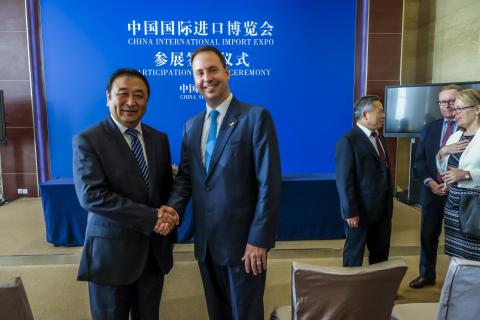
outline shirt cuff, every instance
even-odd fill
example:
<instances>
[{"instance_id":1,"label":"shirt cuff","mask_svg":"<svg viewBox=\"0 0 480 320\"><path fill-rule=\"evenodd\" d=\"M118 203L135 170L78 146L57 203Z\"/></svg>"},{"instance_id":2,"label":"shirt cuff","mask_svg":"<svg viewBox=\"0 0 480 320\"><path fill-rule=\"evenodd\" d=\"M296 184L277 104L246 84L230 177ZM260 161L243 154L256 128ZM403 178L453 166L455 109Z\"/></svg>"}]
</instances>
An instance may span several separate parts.
<instances>
[{"instance_id":1,"label":"shirt cuff","mask_svg":"<svg viewBox=\"0 0 480 320\"><path fill-rule=\"evenodd\" d=\"M423 183L427 188L428 186L428 182L434 180L433 178L429 177L425 179L424 179Z\"/></svg>"},{"instance_id":2,"label":"shirt cuff","mask_svg":"<svg viewBox=\"0 0 480 320\"><path fill-rule=\"evenodd\" d=\"M178 213L175 209L176 218L177 218L176 226L180 225L179 224L180 218Z\"/></svg>"}]
</instances>

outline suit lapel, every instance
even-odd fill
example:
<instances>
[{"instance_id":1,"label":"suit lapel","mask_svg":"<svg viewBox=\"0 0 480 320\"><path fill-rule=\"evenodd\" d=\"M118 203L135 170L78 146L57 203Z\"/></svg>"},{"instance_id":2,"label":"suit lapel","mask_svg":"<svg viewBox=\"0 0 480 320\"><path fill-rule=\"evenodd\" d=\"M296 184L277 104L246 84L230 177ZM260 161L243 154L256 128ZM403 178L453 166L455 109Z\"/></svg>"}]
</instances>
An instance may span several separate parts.
<instances>
[{"instance_id":1,"label":"suit lapel","mask_svg":"<svg viewBox=\"0 0 480 320\"><path fill-rule=\"evenodd\" d=\"M120 154L122 154L122 161L126 161L126 167L130 172L133 168L137 168L133 170L136 172L137 179L146 189L146 185L145 183L136 159L131 149L125 139L123 135L113 121L109 115L107 123L107 128L114 138L110 140L117 145L115 146L120 150ZM149 170L151 165L149 154L153 155L154 151L153 150L149 152L147 143L147 139L145 139L145 133L143 125L142 128L142 132L144 135L144 143L145 141ZM152 176L151 171L148 175Z\"/></svg>"},{"instance_id":2,"label":"suit lapel","mask_svg":"<svg viewBox=\"0 0 480 320\"><path fill-rule=\"evenodd\" d=\"M434 138L435 136L436 142L431 144L430 144L433 149L435 153L437 153L440 147L441 142L443 137L442 136L442 129L444 120L443 119L439 119L432 128L432 134Z\"/></svg>"},{"instance_id":3,"label":"suit lapel","mask_svg":"<svg viewBox=\"0 0 480 320\"><path fill-rule=\"evenodd\" d=\"M387 168L389 168L389 159L387 150L386 145L385 137L382 135L380 135L380 139L379 139L381 143L385 157L385 161L386 161ZM378 154L377 155L378 157Z\"/></svg>"},{"instance_id":4,"label":"suit lapel","mask_svg":"<svg viewBox=\"0 0 480 320\"><path fill-rule=\"evenodd\" d=\"M218 161L232 133L238 125L238 116L240 113L240 106L239 101L233 98L227 111L227 113L224 118L216 140L209 167L209 171L207 173L207 178L215 168Z\"/></svg>"},{"instance_id":5,"label":"suit lapel","mask_svg":"<svg viewBox=\"0 0 480 320\"><path fill-rule=\"evenodd\" d=\"M444 120L442 119L440 119L434 124L433 129L433 135L437 137L438 139L439 144L441 139L441 134Z\"/></svg>"},{"instance_id":6,"label":"suit lapel","mask_svg":"<svg viewBox=\"0 0 480 320\"><path fill-rule=\"evenodd\" d=\"M371 154L375 156L378 161L380 161L379 156L377 152L369 138L358 126L356 123L353 129L355 133L359 138L359 139L363 140L363 142L367 147Z\"/></svg>"},{"instance_id":7,"label":"suit lapel","mask_svg":"<svg viewBox=\"0 0 480 320\"><path fill-rule=\"evenodd\" d=\"M202 136L203 126L205 118L205 110L192 122L192 125L188 134L193 140L190 142L192 147L194 160L196 163L202 170L198 170L205 176L205 170L202 161L202 150L201 152Z\"/></svg>"},{"instance_id":8,"label":"suit lapel","mask_svg":"<svg viewBox=\"0 0 480 320\"><path fill-rule=\"evenodd\" d=\"M121 152L123 154L130 154L127 156L132 162L136 163L136 161L130 147L129 146L125 139L123 135L118 128L109 115L107 122L107 124L108 132L114 137L111 140Z\"/></svg>"},{"instance_id":9,"label":"suit lapel","mask_svg":"<svg viewBox=\"0 0 480 320\"><path fill-rule=\"evenodd\" d=\"M156 146L153 142L153 140L148 128L142 125L142 132L145 145L149 177L150 186L149 187L149 197L153 189L152 183L156 180L151 177L156 177L157 174L156 169L156 155L160 153L156 151ZM144 180L141 174L140 170L138 170L143 182Z\"/></svg>"}]
</instances>

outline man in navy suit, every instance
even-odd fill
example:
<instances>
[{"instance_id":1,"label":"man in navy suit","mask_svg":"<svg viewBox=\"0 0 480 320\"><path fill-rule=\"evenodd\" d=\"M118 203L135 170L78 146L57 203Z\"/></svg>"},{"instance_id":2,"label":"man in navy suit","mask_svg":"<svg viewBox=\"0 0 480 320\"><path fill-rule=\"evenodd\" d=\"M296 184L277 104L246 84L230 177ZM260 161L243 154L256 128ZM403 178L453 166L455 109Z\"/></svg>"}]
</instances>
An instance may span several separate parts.
<instances>
[{"instance_id":1,"label":"man in navy suit","mask_svg":"<svg viewBox=\"0 0 480 320\"><path fill-rule=\"evenodd\" d=\"M379 131L383 126L385 116L382 104L377 96L363 96L355 104L355 113L356 123L352 130L338 140L335 149L336 175L336 182L340 200L342 217L345 221L346 239L343 252L343 265L350 267L361 266L366 245L369 252L369 263L372 264L388 260L390 244L392 210L393 206L393 193L388 165L388 158L384 140Z\"/></svg>"},{"instance_id":2,"label":"man in navy suit","mask_svg":"<svg viewBox=\"0 0 480 320\"><path fill-rule=\"evenodd\" d=\"M131 319L159 319L159 305L162 292L164 276L172 267L172 252L173 234L165 236L153 232L155 228L170 231L174 226L174 219L165 213L160 215L159 208L167 201L173 183L168 139L165 134L141 123L150 93L149 83L142 74L132 69L119 69L112 74L107 84L106 96L110 114L106 119L73 137L73 174L76 192L81 205L88 211L86 238L78 272L78 280L89 281L90 308L93 319L128 320L131 311Z\"/></svg>"},{"instance_id":3,"label":"man in navy suit","mask_svg":"<svg viewBox=\"0 0 480 320\"><path fill-rule=\"evenodd\" d=\"M267 251L274 246L281 187L281 173L278 142L273 122L269 112L260 107L240 102L231 94L228 82L230 75L225 59L218 49L207 46L198 48L191 54L191 63L196 87L206 100L206 110L188 120L184 126L179 169L168 205L174 208L181 218L188 200L192 198L194 228L195 255L198 262L206 296L209 319L264 319L263 298L267 264Z\"/></svg>"},{"instance_id":4,"label":"man in navy suit","mask_svg":"<svg viewBox=\"0 0 480 320\"><path fill-rule=\"evenodd\" d=\"M439 150L446 142L449 136L457 130L454 114L452 109L458 92L463 89L457 85L449 85L444 87L440 90L438 104L443 118L431 122L425 125L415 155L415 166L419 177L423 183L420 196L420 204L422 208L421 228L420 233L421 241L421 245L419 269L419 276L411 281L408 285L412 288L422 288L427 285L434 285L436 280L436 266L438 243L439 236L442 228L443 215L447 192L443 187L440 175L437 171L436 160L436 156Z\"/></svg>"}]
</instances>

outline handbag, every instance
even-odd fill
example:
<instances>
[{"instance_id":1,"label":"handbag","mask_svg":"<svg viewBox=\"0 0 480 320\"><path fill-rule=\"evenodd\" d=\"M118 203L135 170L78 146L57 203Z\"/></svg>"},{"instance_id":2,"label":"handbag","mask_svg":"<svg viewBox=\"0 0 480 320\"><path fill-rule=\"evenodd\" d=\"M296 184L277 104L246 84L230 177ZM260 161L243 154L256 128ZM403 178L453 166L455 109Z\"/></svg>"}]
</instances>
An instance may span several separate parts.
<instances>
[{"instance_id":1,"label":"handbag","mask_svg":"<svg viewBox=\"0 0 480 320\"><path fill-rule=\"evenodd\" d=\"M480 195L476 194L461 194L459 206L459 210L460 230L463 234L471 238L475 239L480 240Z\"/></svg>"}]
</instances>

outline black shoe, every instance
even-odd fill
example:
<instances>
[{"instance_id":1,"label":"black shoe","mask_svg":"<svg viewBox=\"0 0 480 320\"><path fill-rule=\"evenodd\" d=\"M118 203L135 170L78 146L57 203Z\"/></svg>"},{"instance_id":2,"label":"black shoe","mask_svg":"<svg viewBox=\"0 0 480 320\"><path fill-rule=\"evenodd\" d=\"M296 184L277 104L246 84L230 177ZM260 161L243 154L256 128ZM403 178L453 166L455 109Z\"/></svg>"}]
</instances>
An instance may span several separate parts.
<instances>
[{"instance_id":1,"label":"black shoe","mask_svg":"<svg viewBox=\"0 0 480 320\"><path fill-rule=\"evenodd\" d=\"M410 287L416 289L422 288L425 286L435 285L435 281L431 281L427 280L420 276L411 281L409 284Z\"/></svg>"}]
</instances>

